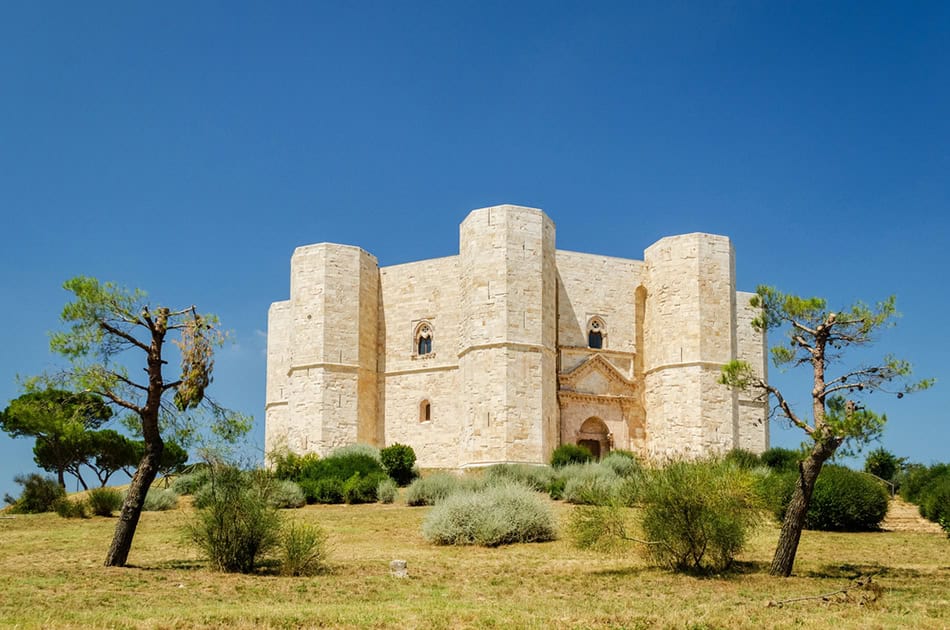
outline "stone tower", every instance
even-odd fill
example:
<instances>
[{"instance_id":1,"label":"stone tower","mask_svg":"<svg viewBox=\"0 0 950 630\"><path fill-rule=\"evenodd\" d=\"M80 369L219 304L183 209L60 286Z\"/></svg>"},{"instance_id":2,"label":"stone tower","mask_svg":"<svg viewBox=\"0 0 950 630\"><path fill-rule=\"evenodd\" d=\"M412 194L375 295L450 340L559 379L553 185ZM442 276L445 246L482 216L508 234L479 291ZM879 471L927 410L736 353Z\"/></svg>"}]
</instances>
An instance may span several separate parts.
<instances>
[{"instance_id":1,"label":"stone tower","mask_svg":"<svg viewBox=\"0 0 950 630\"><path fill-rule=\"evenodd\" d=\"M297 453L316 452L325 453L335 447L358 442L376 444L381 442L377 413L377 337L379 302L379 273L376 258L357 247L324 243L296 248L291 261L290 301L274 303L269 312L268 335L269 353L266 400L267 425L283 426L283 432L267 431L266 448L268 452L282 445ZM285 436L286 445L276 443L276 436ZM291 423L288 418L307 419Z\"/></svg>"},{"instance_id":2,"label":"stone tower","mask_svg":"<svg viewBox=\"0 0 950 630\"><path fill-rule=\"evenodd\" d=\"M738 416L738 399L734 391L718 383L721 366L737 356L734 250L728 237L699 233L664 238L645 250L647 270L643 347L644 394L651 455L692 455L729 450L735 445Z\"/></svg>"},{"instance_id":3,"label":"stone tower","mask_svg":"<svg viewBox=\"0 0 950 630\"><path fill-rule=\"evenodd\" d=\"M558 417L556 371L556 294L555 231L553 222L540 210L507 205L472 211L460 226L460 319L458 347L463 425L460 437L460 464L464 466L506 462L545 462L558 441Z\"/></svg>"}]
</instances>

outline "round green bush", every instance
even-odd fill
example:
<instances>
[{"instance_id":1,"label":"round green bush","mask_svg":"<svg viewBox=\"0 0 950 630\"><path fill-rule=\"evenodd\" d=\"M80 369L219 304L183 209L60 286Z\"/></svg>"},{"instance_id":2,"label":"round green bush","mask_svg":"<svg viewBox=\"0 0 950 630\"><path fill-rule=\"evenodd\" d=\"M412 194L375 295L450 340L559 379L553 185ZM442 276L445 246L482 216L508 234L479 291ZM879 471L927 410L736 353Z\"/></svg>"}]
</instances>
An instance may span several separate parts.
<instances>
[{"instance_id":1,"label":"round green bush","mask_svg":"<svg viewBox=\"0 0 950 630\"><path fill-rule=\"evenodd\" d=\"M174 490L151 487L148 492L143 507L143 511L164 511L176 508L178 504L179 496Z\"/></svg>"},{"instance_id":2,"label":"round green bush","mask_svg":"<svg viewBox=\"0 0 950 630\"><path fill-rule=\"evenodd\" d=\"M806 529L832 531L872 531L878 529L887 512L888 504L888 493L883 483L866 474L836 465L825 465L816 482L805 523ZM782 521L798 480L798 472L771 473L757 481L757 488L769 510L777 520Z\"/></svg>"},{"instance_id":3,"label":"round green bush","mask_svg":"<svg viewBox=\"0 0 950 630\"><path fill-rule=\"evenodd\" d=\"M423 535L430 542L442 545L476 545L492 547L507 544L549 541L556 537L555 519L549 506L539 494L519 484L503 486L488 486L481 490L460 492L450 496L433 508L423 523Z\"/></svg>"},{"instance_id":4,"label":"round green bush","mask_svg":"<svg viewBox=\"0 0 950 630\"><path fill-rule=\"evenodd\" d=\"M400 486L407 486L413 479L415 474L414 467L416 460L416 456L413 449L409 446L396 443L380 450L380 460L388 475Z\"/></svg>"},{"instance_id":5,"label":"round green bush","mask_svg":"<svg viewBox=\"0 0 950 630\"><path fill-rule=\"evenodd\" d=\"M604 505L619 497L623 479L617 475L611 467L598 463L589 463L582 465L575 465L562 468L561 470L568 473L563 491L563 500L569 503L584 505Z\"/></svg>"},{"instance_id":6,"label":"round green bush","mask_svg":"<svg viewBox=\"0 0 950 630\"><path fill-rule=\"evenodd\" d=\"M378 498L377 491L380 482L387 477L382 473L374 473L364 477L358 473L354 473L343 485L343 498L345 502L349 504L372 503L376 502Z\"/></svg>"},{"instance_id":7,"label":"round green bush","mask_svg":"<svg viewBox=\"0 0 950 630\"><path fill-rule=\"evenodd\" d=\"M471 490L478 486L478 481L463 478L449 473L440 472L416 479L407 489L406 494L407 504L411 506L429 506L436 505L455 493L465 490Z\"/></svg>"},{"instance_id":8,"label":"round green bush","mask_svg":"<svg viewBox=\"0 0 950 630\"><path fill-rule=\"evenodd\" d=\"M590 462L594 459L593 454L586 447L574 444L563 444L555 449L551 457L551 465L555 468L559 468L570 464Z\"/></svg>"},{"instance_id":9,"label":"round green bush","mask_svg":"<svg viewBox=\"0 0 950 630\"><path fill-rule=\"evenodd\" d=\"M377 487L377 497L379 502L387 504L390 504L394 502L398 491L398 487L395 481L391 478L387 477L380 481Z\"/></svg>"},{"instance_id":10,"label":"round green bush","mask_svg":"<svg viewBox=\"0 0 950 630\"><path fill-rule=\"evenodd\" d=\"M823 468L815 485L806 520L806 528L815 530L836 531L872 531L878 529L887 512L888 504L888 494L883 484L870 476L841 466L828 465Z\"/></svg>"},{"instance_id":11,"label":"round green bush","mask_svg":"<svg viewBox=\"0 0 950 630\"><path fill-rule=\"evenodd\" d=\"M299 508L306 504L306 496L298 484L290 480L274 479L268 490L267 497L268 503L273 507L280 509Z\"/></svg>"},{"instance_id":12,"label":"round green bush","mask_svg":"<svg viewBox=\"0 0 950 630\"><path fill-rule=\"evenodd\" d=\"M113 512L121 508L124 498L122 492L113 488L102 487L104 488L96 488L88 492L87 501L89 508L94 515L107 517L112 516Z\"/></svg>"}]
</instances>

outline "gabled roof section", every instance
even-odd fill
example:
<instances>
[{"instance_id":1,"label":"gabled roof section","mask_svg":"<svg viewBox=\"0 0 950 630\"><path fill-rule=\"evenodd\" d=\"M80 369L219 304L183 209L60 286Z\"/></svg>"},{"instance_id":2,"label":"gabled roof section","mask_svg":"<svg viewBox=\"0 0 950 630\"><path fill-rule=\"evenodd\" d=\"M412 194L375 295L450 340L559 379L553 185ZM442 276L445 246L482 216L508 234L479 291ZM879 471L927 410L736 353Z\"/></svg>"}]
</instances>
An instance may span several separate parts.
<instances>
[{"instance_id":1,"label":"gabled roof section","mask_svg":"<svg viewBox=\"0 0 950 630\"><path fill-rule=\"evenodd\" d=\"M579 393L595 395L626 396L634 396L637 391L636 383L627 379L622 373L600 354L595 354L569 373L559 375L559 390L564 391L571 391Z\"/></svg>"}]
</instances>

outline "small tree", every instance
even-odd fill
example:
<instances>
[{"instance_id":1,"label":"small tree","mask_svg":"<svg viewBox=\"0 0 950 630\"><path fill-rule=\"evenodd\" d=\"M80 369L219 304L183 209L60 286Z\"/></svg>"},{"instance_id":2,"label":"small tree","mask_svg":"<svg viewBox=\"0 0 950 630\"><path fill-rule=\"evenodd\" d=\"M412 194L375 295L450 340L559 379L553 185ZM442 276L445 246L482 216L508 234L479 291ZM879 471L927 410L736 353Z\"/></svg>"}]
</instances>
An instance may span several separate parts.
<instances>
[{"instance_id":1,"label":"small tree","mask_svg":"<svg viewBox=\"0 0 950 630\"><path fill-rule=\"evenodd\" d=\"M88 489L79 468L90 457L92 445L88 437L88 432L99 427L111 418L112 411L102 398L87 392L77 393L51 388L31 391L13 400L0 415L0 427L13 437L35 437L34 460L40 468L57 475L57 482L65 488L64 474L68 472L76 476L84 489Z\"/></svg>"},{"instance_id":2,"label":"small tree","mask_svg":"<svg viewBox=\"0 0 950 630\"><path fill-rule=\"evenodd\" d=\"M405 445L399 443L395 443L379 451L381 462L388 475L401 486L406 486L414 479L414 472L413 467L416 461L416 456L411 446Z\"/></svg>"},{"instance_id":3,"label":"small tree","mask_svg":"<svg viewBox=\"0 0 950 630\"><path fill-rule=\"evenodd\" d=\"M812 371L812 417L810 421L795 411L786 395L759 375L745 361L733 361L722 368L721 383L754 392L763 400L775 399L774 411L805 433L809 441L809 452L799 463L797 481L783 524L770 571L771 575L790 576L815 484L823 464L848 440L863 444L880 434L886 418L862 407L859 401L863 395L876 391L890 391L898 397L929 387L933 380L908 381L911 371L909 363L889 356L875 364L848 369L832 374L828 369L841 361L845 349L869 345L877 331L890 325L896 314L894 296L872 307L859 302L842 311L828 310L825 299L800 297L782 293L771 287L760 286L750 303L761 312L751 323L757 331L780 330L785 333L785 343L771 348L772 360L778 367L808 365Z\"/></svg>"},{"instance_id":4,"label":"small tree","mask_svg":"<svg viewBox=\"0 0 950 630\"><path fill-rule=\"evenodd\" d=\"M897 474L901 470L906 458L899 458L882 447L869 452L865 461L864 470L886 481L893 481Z\"/></svg>"},{"instance_id":5,"label":"small tree","mask_svg":"<svg viewBox=\"0 0 950 630\"><path fill-rule=\"evenodd\" d=\"M194 305L179 310L149 305L143 291L130 291L111 283L101 283L94 278L76 277L64 283L64 288L73 293L75 299L64 307L61 318L69 329L51 334L51 349L69 360L72 366L60 375L39 380L65 383L74 389L99 395L114 406L130 411L138 417L145 449L131 482L105 562L106 566L125 566L149 486L160 469L165 446L159 419L206 410L213 419L211 431L225 438L237 438L249 429L248 418L217 406L204 395L212 380L213 352L225 339L215 316L198 313ZM181 338L173 341L180 353L180 372L177 378L167 379L162 371L166 363L166 336L176 332ZM137 355L144 364L144 379L134 377L125 365ZM26 386L36 386L36 379Z\"/></svg>"}]
</instances>

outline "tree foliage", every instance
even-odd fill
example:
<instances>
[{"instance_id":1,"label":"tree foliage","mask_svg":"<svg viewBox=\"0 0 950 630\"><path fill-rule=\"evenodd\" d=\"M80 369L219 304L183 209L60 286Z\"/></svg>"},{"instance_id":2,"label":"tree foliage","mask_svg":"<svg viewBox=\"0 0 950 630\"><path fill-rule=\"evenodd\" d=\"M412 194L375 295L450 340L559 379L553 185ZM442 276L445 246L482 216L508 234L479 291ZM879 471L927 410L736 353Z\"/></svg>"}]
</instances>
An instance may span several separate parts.
<instances>
[{"instance_id":1,"label":"tree foliage","mask_svg":"<svg viewBox=\"0 0 950 630\"><path fill-rule=\"evenodd\" d=\"M56 473L59 484L65 488L64 473L72 473L86 490L87 486L81 474L80 467L87 462L94 453L94 445L88 434L112 418L112 409L98 396L89 392L74 393L61 389L48 388L30 391L11 401L7 408L0 414L0 427L13 437L35 437L34 460L39 467L51 473Z\"/></svg>"},{"instance_id":2,"label":"tree foliage","mask_svg":"<svg viewBox=\"0 0 950 630\"><path fill-rule=\"evenodd\" d=\"M162 422L176 422L191 433L203 414L210 416L211 433L225 439L236 439L249 429L249 418L218 406L206 396L206 389L211 384L214 365L214 350L224 342L225 336L215 316L199 313L194 305L178 310L148 303L144 291L131 291L112 283L81 276L66 281L64 288L73 294L73 300L65 305L61 318L67 329L51 333L51 349L68 360L71 366L60 374L30 381L28 387L50 382L65 384L71 389L97 394L115 407L132 412L138 419L137 433L141 435L144 449L125 500L105 563L110 566L125 565L148 489L161 467L165 444L162 434ZM170 340L177 347L180 359L177 377L166 378L163 369L169 362L166 342ZM168 334L179 335L178 339L169 339Z\"/></svg>"},{"instance_id":3,"label":"tree foliage","mask_svg":"<svg viewBox=\"0 0 950 630\"><path fill-rule=\"evenodd\" d=\"M869 452L866 458L864 468L865 471L887 481L893 481L902 468L907 458L900 458L882 447Z\"/></svg>"},{"instance_id":4,"label":"tree foliage","mask_svg":"<svg viewBox=\"0 0 950 630\"><path fill-rule=\"evenodd\" d=\"M799 465L798 481L787 512L771 569L773 575L790 575L815 483L823 463L845 444L862 444L880 435L887 418L863 407L863 397L875 391L888 392L900 397L929 387L933 380L912 381L910 363L889 355L875 363L841 368L846 351L871 344L877 331L892 326L897 313L893 296L873 306L858 302L843 310L831 310L823 298L805 298L783 293L771 287L760 286L749 303L760 312L751 325L762 333L771 330L781 332L782 342L771 348L772 362L779 368L806 366L812 368L811 418L796 411L786 394L757 374L746 361L733 361L723 367L721 380L724 384L756 393L761 399L774 401L773 412L804 432L809 439L810 449Z\"/></svg>"}]
</instances>

